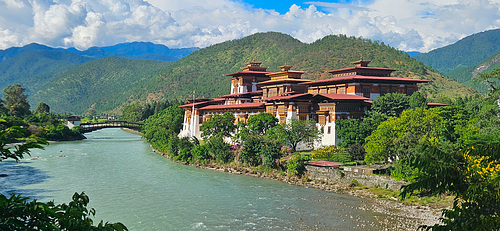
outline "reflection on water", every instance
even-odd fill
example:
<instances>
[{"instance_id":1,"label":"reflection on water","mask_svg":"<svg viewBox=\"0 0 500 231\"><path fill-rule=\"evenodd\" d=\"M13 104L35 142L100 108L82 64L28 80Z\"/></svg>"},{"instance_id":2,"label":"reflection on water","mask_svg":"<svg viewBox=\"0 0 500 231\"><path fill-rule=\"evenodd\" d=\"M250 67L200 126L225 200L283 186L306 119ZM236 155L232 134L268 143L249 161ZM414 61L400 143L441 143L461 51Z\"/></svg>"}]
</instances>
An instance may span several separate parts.
<instances>
[{"instance_id":1,"label":"reflection on water","mask_svg":"<svg viewBox=\"0 0 500 231\"><path fill-rule=\"evenodd\" d=\"M40 183L44 181L49 177L46 172L34 167L24 163L19 163L15 161L11 160L7 160L0 162L0 194L9 195L13 193L18 194L22 194L26 196L32 197L50 191L46 189L23 189L22 187L27 185L36 184Z\"/></svg>"},{"instance_id":2,"label":"reflection on water","mask_svg":"<svg viewBox=\"0 0 500 231\"><path fill-rule=\"evenodd\" d=\"M104 129L89 134L87 140L55 143L50 144L45 150L34 150L32 155L36 159L20 161L22 163L8 162L0 163L0 173L6 172L10 176L0 178L2 192L21 192L44 201L53 200L57 203L68 203L73 193L84 191L91 199L90 207L97 209L97 219L115 222L121 221L131 230L309 230L313 229L332 230L359 230L362 224L362 230L377 230L371 226L373 221L372 213L358 209L362 201L353 197L290 185L281 182L200 169L175 163L152 152L147 143L136 135L124 132L119 129Z\"/></svg>"}]
</instances>

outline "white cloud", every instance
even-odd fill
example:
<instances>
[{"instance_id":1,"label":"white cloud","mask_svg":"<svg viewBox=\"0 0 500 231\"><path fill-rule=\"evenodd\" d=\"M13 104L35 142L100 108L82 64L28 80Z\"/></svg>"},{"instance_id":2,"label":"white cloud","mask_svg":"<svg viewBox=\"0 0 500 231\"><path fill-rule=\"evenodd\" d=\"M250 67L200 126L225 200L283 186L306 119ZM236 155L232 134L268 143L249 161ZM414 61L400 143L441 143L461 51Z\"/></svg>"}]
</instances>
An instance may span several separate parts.
<instances>
[{"instance_id":1,"label":"white cloud","mask_svg":"<svg viewBox=\"0 0 500 231\"><path fill-rule=\"evenodd\" d=\"M348 4L321 2L308 2L309 6L304 8L291 3L287 13L280 14L272 10L255 9L239 0L171 0L167 1L161 0L0 0L0 49L36 42L54 46L66 47L71 46L83 49L93 46L109 45L129 41L149 41L164 44L170 47L204 47L217 43L246 36L257 32L276 31L289 34L304 42L311 42L331 34L345 34L349 36L360 36L374 40L378 40L402 50L411 50L426 51L452 43L468 35L489 29L500 28L500 0L372 0L367 3L355 2Z\"/></svg>"}]
</instances>

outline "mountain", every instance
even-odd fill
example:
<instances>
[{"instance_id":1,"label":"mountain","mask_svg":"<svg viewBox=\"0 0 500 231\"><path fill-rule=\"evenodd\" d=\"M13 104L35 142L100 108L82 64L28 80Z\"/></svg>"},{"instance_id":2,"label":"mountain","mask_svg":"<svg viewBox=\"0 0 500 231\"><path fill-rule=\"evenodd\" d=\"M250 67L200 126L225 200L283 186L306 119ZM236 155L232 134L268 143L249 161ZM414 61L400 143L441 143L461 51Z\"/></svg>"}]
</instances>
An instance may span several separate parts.
<instances>
[{"instance_id":1,"label":"mountain","mask_svg":"<svg viewBox=\"0 0 500 231\"><path fill-rule=\"evenodd\" d=\"M451 71L445 74L447 77L454 79L463 84L471 87L475 89L479 92L484 93L488 92L489 88L486 84L481 83L477 83L473 81L477 74L485 72L485 73L493 71L496 68L500 68L500 53L494 55L487 58L480 63L476 65L470 66L465 67Z\"/></svg>"},{"instance_id":2,"label":"mountain","mask_svg":"<svg viewBox=\"0 0 500 231\"><path fill-rule=\"evenodd\" d=\"M0 90L14 83L18 83L27 89L26 93L30 95L31 94L38 91L40 87L54 78L63 73L73 69L86 62L93 59L84 56L48 48L48 47L33 44L18 50L8 53L4 53L5 61L0 62ZM34 47L42 49L30 49Z\"/></svg>"},{"instance_id":3,"label":"mountain","mask_svg":"<svg viewBox=\"0 0 500 231\"><path fill-rule=\"evenodd\" d=\"M278 67L286 63L293 66L294 70L305 71L303 78L310 79L330 78L324 71L352 66L351 62L361 59L372 60L371 66L394 68L399 70L393 75L397 76L433 80L430 84L422 85L421 89L428 94L430 98L437 98L442 96L453 97L473 94L473 90L443 76L422 63L410 57L405 53L382 43L374 42L366 39L343 36L328 36L310 44L303 43L288 35L274 32L256 34L243 38L218 44L196 51L176 62L150 81L146 88L136 93L138 101L157 99L187 99L192 92L196 90L196 97L215 97L229 93L230 77L222 76L224 74L236 72L248 62L252 60L263 62L263 66L269 67L268 71L279 71Z\"/></svg>"},{"instance_id":4,"label":"mountain","mask_svg":"<svg viewBox=\"0 0 500 231\"><path fill-rule=\"evenodd\" d=\"M30 102L44 102L48 104L53 112L66 112L79 114L83 113L92 114L96 112L110 111L128 101L130 97L134 97L135 93L140 89L144 89L145 82L169 66L172 62L146 60L137 60L115 57L107 57L101 59L93 60L85 63L72 70L57 77L48 82L30 97Z\"/></svg>"},{"instance_id":5,"label":"mountain","mask_svg":"<svg viewBox=\"0 0 500 231\"><path fill-rule=\"evenodd\" d=\"M106 47L94 47L84 51L80 51L74 48L62 49L64 48L54 48L39 44L34 43L21 47L12 47L4 50L0 50L0 97L2 93L1 90L12 84L18 83L25 88L32 106L36 106L40 100L46 102L53 101L48 97L35 98L31 97L39 91L44 91L43 86L49 86L54 83L55 79L87 62L98 59L109 57L124 57L130 59L141 59L136 63L148 63L140 60L167 60L174 61L179 59L198 49L199 48L193 48L171 49L163 45L141 42L134 42L130 43L124 43ZM164 68L168 65L160 61L151 66L158 66ZM131 65L139 70L142 68L150 68L149 64L143 67L132 64ZM120 70L109 69L108 71L113 71L120 72ZM137 71L132 71L128 74L137 74ZM110 65L110 68L121 67ZM59 105L51 105L55 109ZM155 71L157 67L150 67ZM103 65L107 64L105 59ZM36 95L43 95L43 93L39 93ZM131 76L127 76L123 78L128 78Z\"/></svg>"},{"instance_id":6,"label":"mountain","mask_svg":"<svg viewBox=\"0 0 500 231\"><path fill-rule=\"evenodd\" d=\"M69 51L82 55L94 58L96 59L101 58L113 56L118 57L133 59L143 59L163 61L176 61L185 56L200 48L189 48L171 49L166 46L152 43L148 42L132 42L130 43L123 43L112 46L102 47L92 47L84 51L80 51L73 49L67 49Z\"/></svg>"},{"instance_id":7,"label":"mountain","mask_svg":"<svg viewBox=\"0 0 500 231\"><path fill-rule=\"evenodd\" d=\"M443 73L448 77L466 85L472 87L481 92L485 92L487 89L485 85L473 83L472 79L476 74L485 70L493 64L500 62L498 58L500 51L500 29L495 29L468 36L460 40L453 44L437 49L431 51L427 53L422 53L414 56L414 58L430 66Z\"/></svg>"},{"instance_id":8,"label":"mountain","mask_svg":"<svg viewBox=\"0 0 500 231\"><path fill-rule=\"evenodd\" d=\"M457 69L469 66L473 66L478 64L487 58L500 52L500 29L495 29L471 35L460 40L453 44L433 50L427 53L422 53L414 56L414 58L430 66L443 73L447 73Z\"/></svg>"},{"instance_id":9,"label":"mountain","mask_svg":"<svg viewBox=\"0 0 500 231\"><path fill-rule=\"evenodd\" d=\"M410 52L405 52L411 57L412 57L421 53L417 51L408 51Z\"/></svg>"}]
</instances>

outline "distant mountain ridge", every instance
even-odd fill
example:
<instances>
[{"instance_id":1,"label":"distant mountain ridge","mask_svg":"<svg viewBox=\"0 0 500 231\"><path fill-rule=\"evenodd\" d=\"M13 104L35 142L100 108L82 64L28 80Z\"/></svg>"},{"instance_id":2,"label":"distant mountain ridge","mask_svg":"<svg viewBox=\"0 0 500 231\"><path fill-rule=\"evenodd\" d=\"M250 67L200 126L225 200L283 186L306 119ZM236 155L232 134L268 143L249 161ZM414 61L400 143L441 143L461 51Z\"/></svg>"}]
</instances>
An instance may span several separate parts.
<instances>
[{"instance_id":1,"label":"distant mountain ridge","mask_svg":"<svg viewBox=\"0 0 500 231\"><path fill-rule=\"evenodd\" d=\"M54 51L69 52L94 59L104 58L112 56L133 59L144 59L162 61L176 61L185 56L200 48L187 48L171 49L164 45L156 44L149 42L130 42L128 43L122 43L111 46L99 47L92 47L86 50L82 51L72 48L54 48L40 44L34 43L21 47L12 47L4 50L0 50L0 62L5 61L15 56L26 52L41 51Z\"/></svg>"},{"instance_id":2,"label":"distant mountain ridge","mask_svg":"<svg viewBox=\"0 0 500 231\"><path fill-rule=\"evenodd\" d=\"M486 31L468 36L460 40L453 44L433 50L427 53L423 53L415 55L414 58L430 66L444 74L448 77L466 85L466 86L470 86L481 92L485 92L487 88L485 85L473 83L472 79L479 73L487 70L488 68L496 63L500 62L500 59L494 57L500 56L500 29Z\"/></svg>"}]
</instances>

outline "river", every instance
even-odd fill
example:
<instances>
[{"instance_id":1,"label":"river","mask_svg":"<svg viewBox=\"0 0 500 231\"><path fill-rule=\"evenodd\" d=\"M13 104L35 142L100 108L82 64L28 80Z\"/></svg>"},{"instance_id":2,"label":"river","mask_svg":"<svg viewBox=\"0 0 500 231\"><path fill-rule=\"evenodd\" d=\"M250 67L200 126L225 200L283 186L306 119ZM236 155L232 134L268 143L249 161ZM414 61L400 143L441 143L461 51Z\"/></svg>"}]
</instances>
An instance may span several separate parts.
<instances>
[{"instance_id":1,"label":"river","mask_svg":"<svg viewBox=\"0 0 500 231\"><path fill-rule=\"evenodd\" d=\"M100 220L123 223L131 230L337 230L376 230L373 212L365 209L360 198L291 185L282 182L202 169L175 163L153 152L146 142L137 135L125 132L119 129L103 129L86 135L88 140L52 143L43 150L33 150L31 156L17 163L13 161L0 161L0 172L8 176L0 178L0 193L19 193L43 201L53 200L57 203L68 203L75 192L85 192L90 198L89 206L96 209L96 223Z\"/></svg>"}]
</instances>

